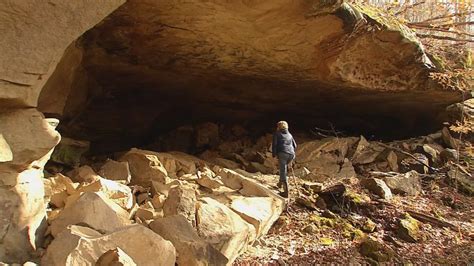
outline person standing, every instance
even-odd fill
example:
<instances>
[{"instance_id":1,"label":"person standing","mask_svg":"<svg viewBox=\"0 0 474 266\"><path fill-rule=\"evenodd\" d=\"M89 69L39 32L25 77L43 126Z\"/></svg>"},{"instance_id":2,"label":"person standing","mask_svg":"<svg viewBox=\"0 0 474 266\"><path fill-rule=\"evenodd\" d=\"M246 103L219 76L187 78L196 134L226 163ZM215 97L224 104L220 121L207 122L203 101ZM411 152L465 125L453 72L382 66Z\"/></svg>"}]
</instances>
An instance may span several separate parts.
<instances>
[{"instance_id":1,"label":"person standing","mask_svg":"<svg viewBox=\"0 0 474 266\"><path fill-rule=\"evenodd\" d=\"M289 165L295 157L295 151L297 147L295 140L291 134L288 129L288 123L285 121L279 121L277 124L277 128L274 134L273 133L272 152L273 156L278 158L279 168L279 178L278 187L284 189L282 196L287 198L289 193L288 188L287 170Z\"/></svg>"}]
</instances>

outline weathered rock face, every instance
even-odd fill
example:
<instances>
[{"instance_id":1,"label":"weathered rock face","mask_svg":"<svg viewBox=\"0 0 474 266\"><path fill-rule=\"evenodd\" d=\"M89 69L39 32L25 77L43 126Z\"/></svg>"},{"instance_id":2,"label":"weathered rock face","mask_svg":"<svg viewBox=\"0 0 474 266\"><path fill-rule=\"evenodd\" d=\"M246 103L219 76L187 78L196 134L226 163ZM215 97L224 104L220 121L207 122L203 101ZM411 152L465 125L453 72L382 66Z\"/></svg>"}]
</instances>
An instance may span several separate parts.
<instances>
[{"instance_id":1,"label":"weathered rock face","mask_svg":"<svg viewBox=\"0 0 474 266\"><path fill-rule=\"evenodd\" d=\"M81 54L81 67L77 67L76 84L72 89L64 82L66 88L52 84L45 93L49 95L65 95L61 90L80 91L89 90L89 96L66 97L72 106L81 101L86 108L64 131L79 138L84 137L107 147L115 145L124 150L149 137L177 127L177 123L220 120L230 121L255 120L267 123L284 113L285 119L307 126L332 122L337 128L365 134L400 132L427 132L437 127L441 118L437 116L449 104L459 100L458 93L441 90L427 78L432 67L412 32L395 20L382 20L378 11L337 1L340 6L331 6L330 11L321 12L320 1L198 1L187 3L130 0L87 34L77 44L81 50L65 59L74 59L73 55ZM78 90L77 85L83 81L82 75L86 77L88 85ZM62 110L75 110L67 104L59 104ZM121 133L127 129L129 143L125 142ZM62 76L63 71L58 70L56 74Z\"/></svg>"},{"instance_id":2,"label":"weathered rock face","mask_svg":"<svg viewBox=\"0 0 474 266\"><path fill-rule=\"evenodd\" d=\"M8 0L0 2L0 28L2 32L0 62L0 133L3 137L0 146L2 147L0 169L0 205L2 210L0 217L0 260L4 262L25 262L31 257L32 253L41 242L44 230L41 225L45 219L44 187L41 180L43 167L51 154L52 149L59 141L59 135L36 109L29 107L36 107L40 91L51 75L67 46L87 30L96 24L121 4L124 0L111 0L100 2L85 0L70 2L57 1L43 2L24 0ZM12 159L4 150L4 146L10 149ZM24 109L14 109L19 107Z\"/></svg>"}]
</instances>

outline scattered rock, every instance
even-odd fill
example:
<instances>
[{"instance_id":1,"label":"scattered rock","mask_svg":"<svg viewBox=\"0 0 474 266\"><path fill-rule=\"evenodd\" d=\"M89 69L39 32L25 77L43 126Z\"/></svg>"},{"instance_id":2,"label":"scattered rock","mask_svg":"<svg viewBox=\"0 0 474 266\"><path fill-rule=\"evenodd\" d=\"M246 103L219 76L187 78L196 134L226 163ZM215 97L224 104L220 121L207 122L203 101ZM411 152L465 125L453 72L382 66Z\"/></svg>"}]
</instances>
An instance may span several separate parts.
<instances>
[{"instance_id":1,"label":"scattered rock","mask_svg":"<svg viewBox=\"0 0 474 266\"><path fill-rule=\"evenodd\" d=\"M158 158L157 153L151 152L134 148L121 157L119 161L128 162L131 174L131 180L130 184L135 185L140 185L144 187L150 187L152 181L156 181L165 184L169 182L168 174L166 170L163 165Z\"/></svg>"},{"instance_id":2,"label":"scattered rock","mask_svg":"<svg viewBox=\"0 0 474 266\"><path fill-rule=\"evenodd\" d=\"M155 218L155 213L154 208L151 202L147 202L138 208L135 213L135 217L138 217L140 220L145 221L151 220Z\"/></svg>"},{"instance_id":3,"label":"scattered rock","mask_svg":"<svg viewBox=\"0 0 474 266\"><path fill-rule=\"evenodd\" d=\"M360 252L361 254L374 260L377 262L386 262L390 261L393 257L394 256L394 252L388 247L383 244L383 243L372 237L367 237L361 244L360 248Z\"/></svg>"},{"instance_id":4,"label":"scattered rock","mask_svg":"<svg viewBox=\"0 0 474 266\"><path fill-rule=\"evenodd\" d=\"M300 178L304 178L308 175L311 174L311 170L310 172L306 167L301 167L299 168L294 170L294 173L296 177Z\"/></svg>"},{"instance_id":5,"label":"scattered rock","mask_svg":"<svg viewBox=\"0 0 474 266\"><path fill-rule=\"evenodd\" d=\"M49 178L43 180L45 188L45 198L53 205L58 208L61 208L65 206L66 200L68 196L76 192L76 187L77 189L78 184L71 181L71 179L61 174L57 174Z\"/></svg>"},{"instance_id":6,"label":"scattered rock","mask_svg":"<svg viewBox=\"0 0 474 266\"><path fill-rule=\"evenodd\" d=\"M165 202L166 198L166 196L161 194L153 196L152 200L151 198L151 203L152 203L154 208L157 209L162 209L163 206Z\"/></svg>"},{"instance_id":7,"label":"scattered rock","mask_svg":"<svg viewBox=\"0 0 474 266\"><path fill-rule=\"evenodd\" d=\"M389 166L392 171L397 172L398 172L399 168L398 163L398 158L395 152L394 151L390 151L387 156L387 161Z\"/></svg>"},{"instance_id":8,"label":"scattered rock","mask_svg":"<svg viewBox=\"0 0 474 266\"><path fill-rule=\"evenodd\" d=\"M440 156L441 160L445 163L452 161L457 161L459 157L459 155L456 149L451 149L447 148L449 149L443 149L445 150L441 151Z\"/></svg>"},{"instance_id":9,"label":"scattered rock","mask_svg":"<svg viewBox=\"0 0 474 266\"><path fill-rule=\"evenodd\" d=\"M89 150L90 142L86 141L76 140L64 137L62 137L60 143L56 146L52 155L51 156L51 161L58 163L64 164L73 167L77 167L81 164L81 156Z\"/></svg>"},{"instance_id":10,"label":"scattered rock","mask_svg":"<svg viewBox=\"0 0 474 266\"><path fill-rule=\"evenodd\" d=\"M196 181L198 184L202 186L210 189L214 189L219 188L219 187L224 185L219 176L215 176L215 175L211 170L206 167L206 171L202 172L198 170L198 178Z\"/></svg>"},{"instance_id":11,"label":"scattered rock","mask_svg":"<svg viewBox=\"0 0 474 266\"><path fill-rule=\"evenodd\" d=\"M447 179L448 183L454 185L460 192L464 193L469 196L470 196L474 195L474 179L465 173L458 169L452 169L447 172L448 177Z\"/></svg>"},{"instance_id":12,"label":"scattered rock","mask_svg":"<svg viewBox=\"0 0 474 266\"><path fill-rule=\"evenodd\" d=\"M196 198L195 191L193 188L186 186L177 186L170 189L168 196L163 206L164 215L169 216L179 214L181 214L188 219L188 220L194 227L196 224L195 218L196 204Z\"/></svg>"},{"instance_id":13,"label":"scattered rock","mask_svg":"<svg viewBox=\"0 0 474 266\"><path fill-rule=\"evenodd\" d=\"M305 207L311 210L316 210L317 208L316 204L314 199L310 197L302 195L299 195L295 200L296 203L303 207Z\"/></svg>"},{"instance_id":14,"label":"scattered rock","mask_svg":"<svg viewBox=\"0 0 474 266\"><path fill-rule=\"evenodd\" d=\"M230 264L235 260L238 255L246 249L246 247L256 239L256 235L255 228L226 206L213 199L205 197L206 198L201 198L197 205L196 218L197 216L197 229L199 236L212 245L228 258Z\"/></svg>"},{"instance_id":15,"label":"scattered rock","mask_svg":"<svg viewBox=\"0 0 474 266\"><path fill-rule=\"evenodd\" d=\"M146 227L137 224L120 228L111 233L104 235L90 228L74 225L70 226L55 237L54 241L49 246L45 255L42 259L42 265L94 265L97 260L106 252L118 248L122 250L138 265L167 265L171 266L175 265L176 252L171 242L166 240Z\"/></svg>"},{"instance_id":16,"label":"scattered rock","mask_svg":"<svg viewBox=\"0 0 474 266\"><path fill-rule=\"evenodd\" d=\"M304 182L303 187L315 193L318 193L322 191L324 186L323 185L322 183L312 182Z\"/></svg>"},{"instance_id":17,"label":"scattered rock","mask_svg":"<svg viewBox=\"0 0 474 266\"><path fill-rule=\"evenodd\" d=\"M198 235L187 219L181 215L175 215L155 220L150 224L150 228L165 239L171 241L176 249L177 253L177 265L225 265L228 263L228 259L219 251L199 237Z\"/></svg>"},{"instance_id":18,"label":"scattered rock","mask_svg":"<svg viewBox=\"0 0 474 266\"><path fill-rule=\"evenodd\" d=\"M281 212L281 207L273 198L269 197L243 197L240 196L236 197L232 197L232 201L229 207L243 218L246 221L254 226L258 237L266 234L271 227L273 223L277 220Z\"/></svg>"},{"instance_id":19,"label":"scattered rock","mask_svg":"<svg viewBox=\"0 0 474 266\"><path fill-rule=\"evenodd\" d=\"M354 165L358 165L367 164L374 162L376 159L384 149L384 147L379 146L374 143L370 143L362 136L360 136L360 139L357 145L354 153L351 160Z\"/></svg>"},{"instance_id":20,"label":"scattered rock","mask_svg":"<svg viewBox=\"0 0 474 266\"><path fill-rule=\"evenodd\" d=\"M421 174L425 174L428 173L428 169L427 165L429 165L429 160L424 154L418 153L416 153L412 155L418 159L415 159L411 157L406 158L401 161L401 165L400 170L404 173L409 171L414 170Z\"/></svg>"},{"instance_id":21,"label":"scattered rock","mask_svg":"<svg viewBox=\"0 0 474 266\"><path fill-rule=\"evenodd\" d=\"M131 223L128 217L128 213L118 205L99 193L89 192L85 192L72 205L64 209L51 224L51 234L55 237L69 225L84 224L98 231L108 233L112 232L122 227Z\"/></svg>"},{"instance_id":22,"label":"scattered rock","mask_svg":"<svg viewBox=\"0 0 474 266\"><path fill-rule=\"evenodd\" d=\"M109 159L108 159L104 165L100 168L99 173L101 176L109 180L122 181L125 183L123 184L129 184L131 179L131 176L129 167L128 162L119 162Z\"/></svg>"},{"instance_id":23,"label":"scattered rock","mask_svg":"<svg viewBox=\"0 0 474 266\"><path fill-rule=\"evenodd\" d=\"M393 193L411 196L416 196L421 193L422 189L421 184L421 179L417 171L409 171L407 173L389 177L383 177L383 179L387 185Z\"/></svg>"},{"instance_id":24,"label":"scattered rock","mask_svg":"<svg viewBox=\"0 0 474 266\"><path fill-rule=\"evenodd\" d=\"M130 209L133 205L133 196L130 187L116 182L108 179L100 178L89 184L83 184L77 188L77 193L90 192L101 192L109 199L113 201L125 209Z\"/></svg>"},{"instance_id":25,"label":"scattered rock","mask_svg":"<svg viewBox=\"0 0 474 266\"><path fill-rule=\"evenodd\" d=\"M100 176L96 174L94 170L89 166L85 165L77 168L67 173L67 177L68 176L75 182L83 183L87 182L88 183L93 182L96 180L100 179Z\"/></svg>"},{"instance_id":26,"label":"scattered rock","mask_svg":"<svg viewBox=\"0 0 474 266\"><path fill-rule=\"evenodd\" d=\"M399 237L404 240L410 242L418 242L421 238L420 228L419 223L420 222L413 218L408 214L405 214L404 218L399 220L399 225L398 230L397 232Z\"/></svg>"},{"instance_id":27,"label":"scattered rock","mask_svg":"<svg viewBox=\"0 0 474 266\"><path fill-rule=\"evenodd\" d=\"M423 150L426 155L427 155L431 165L436 165L439 163L440 159L440 151L439 151L435 148L435 144L424 144L422 147ZM440 148L441 152L443 150L440 146L441 150Z\"/></svg>"},{"instance_id":28,"label":"scattered rock","mask_svg":"<svg viewBox=\"0 0 474 266\"><path fill-rule=\"evenodd\" d=\"M319 230L317 226L313 224L310 224L305 227L304 227L302 231L308 234L316 234L320 231Z\"/></svg>"},{"instance_id":29,"label":"scattered rock","mask_svg":"<svg viewBox=\"0 0 474 266\"><path fill-rule=\"evenodd\" d=\"M95 264L95 266L135 266L136 264L124 251L119 248L115 248L108 251L101 255Z\"/></svg>"},{"instance_id":30,"label":"scattered rock","mask_svg":"<svg viewBox=\"0 0 474 266\"><path fill-rule=\"evenodd\" d=\"M392 194L390 189L385 183L383 180L375 178L365 178L361 180L361 185L376 195L386 200L390 200L392 198Z\"/></svg>"},{"instance_id":31,"label":"scattered rock","mask_svg":"<svg viewBox=\"0 0 474 266\"><path fill-rule=\"evenodd\" d=\"M371 219L367 218L365 218L361 228L364 232L370 233L375 231L376 227L376 225Z\"/></svg>"}]
</instances>

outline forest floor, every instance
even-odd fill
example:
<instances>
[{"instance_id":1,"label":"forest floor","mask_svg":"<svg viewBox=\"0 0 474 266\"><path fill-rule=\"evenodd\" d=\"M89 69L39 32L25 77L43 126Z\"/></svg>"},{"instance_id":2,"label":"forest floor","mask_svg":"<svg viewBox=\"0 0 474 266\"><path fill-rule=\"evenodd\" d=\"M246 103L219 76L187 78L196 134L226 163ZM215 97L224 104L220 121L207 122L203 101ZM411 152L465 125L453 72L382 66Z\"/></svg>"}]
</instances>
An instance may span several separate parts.
<instances>
[{"instance_id":1,"label":"forest floor","mask_svg":"<svg viewBox=\"0 0 474 266\"><path fill-rule=\"evenodd\" d=\"M352 191L371 199L364 204L357 206L351 206L342 202L337 203L342 210L337 215L329 211L311 210L298 204L294 199L298 197L299 192L293 185L287 211L283 213L268 234L264 236L251 247L233 264L238 265L303 265L326 264L377 264L375 260L361 255L361 245L368 236L380 242L390 254L389 262L399 264L434 264L469 265L474 262L474 202L471 196L464 195L441 179L434 179L423 183L423 191L421 195L412 197L395 195L390 201L382 200L370 193L366 193L356 181L344 185ZM398 225L400 220L407 211L417 212L435 219L433 223L428 222L420 223L420 239L416 242L408 242L400 239L397 234ZM375 231L364 233L355 236L347 227L347 222L352 215L370 218L375 224ZM327 216L335 222L317 223L316 227L308 225L314 224L315 217ZM450 226L439 225L436 221L446 221Z\"/></svg>"}]
</instances>

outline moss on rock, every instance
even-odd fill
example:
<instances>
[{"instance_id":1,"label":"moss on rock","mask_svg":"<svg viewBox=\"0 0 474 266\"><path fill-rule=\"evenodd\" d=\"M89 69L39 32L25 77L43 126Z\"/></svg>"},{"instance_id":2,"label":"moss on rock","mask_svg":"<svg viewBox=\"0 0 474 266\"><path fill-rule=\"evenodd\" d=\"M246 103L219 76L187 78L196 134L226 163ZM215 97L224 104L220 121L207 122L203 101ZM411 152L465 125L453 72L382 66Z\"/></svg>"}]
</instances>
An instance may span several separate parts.
<instances>
[{"instance_id":1,"label":"moss on rock","mask_svg":"<svg viewBox=\"0 0 474 266\"><path fill-rule=\"evenodd\" d=\"M410 242L418 242L421 238L420 227L419 222L408 214L405 214L403 219L400 220L399 223L398 231L397 232L399 237L404 240Z\"/></svg>"}]
</instances>

